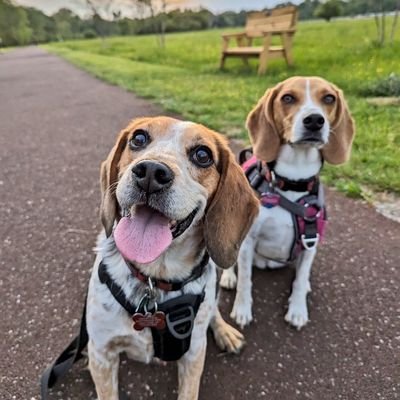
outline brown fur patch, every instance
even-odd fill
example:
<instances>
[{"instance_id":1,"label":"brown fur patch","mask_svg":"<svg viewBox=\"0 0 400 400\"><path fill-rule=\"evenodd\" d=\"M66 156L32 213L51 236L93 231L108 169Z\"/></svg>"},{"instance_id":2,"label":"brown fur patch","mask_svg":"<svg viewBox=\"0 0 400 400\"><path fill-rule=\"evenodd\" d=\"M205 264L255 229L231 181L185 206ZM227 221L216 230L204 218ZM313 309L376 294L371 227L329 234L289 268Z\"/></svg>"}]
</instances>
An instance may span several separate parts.
<instances>
[{"instance_id":1,"label":"brown fur patch","mask_svg":"<svg viewBox=\"0 0 400 400\"><path fill-rule=\"evenodd\" d=\"M305 101L306 91L306 80L310 81L310 93L312 100L322 108L330 123L332 134L328 145L324 147L323 154L327 161L333 164L340 164L348 159L354 134L354 123L341 90L334 85L319 77L292 77L267 90L253 110L249 114L247 118L247 124L255 155L259 158L267 162L276 160L280 145L292 140L294 118ZM280 100L286 93L295 97L297 101L293 104L285 104ZM328 94L332 94L337 100L332 104L325 104L321 99Z\"/></svg>"}]
</instances>

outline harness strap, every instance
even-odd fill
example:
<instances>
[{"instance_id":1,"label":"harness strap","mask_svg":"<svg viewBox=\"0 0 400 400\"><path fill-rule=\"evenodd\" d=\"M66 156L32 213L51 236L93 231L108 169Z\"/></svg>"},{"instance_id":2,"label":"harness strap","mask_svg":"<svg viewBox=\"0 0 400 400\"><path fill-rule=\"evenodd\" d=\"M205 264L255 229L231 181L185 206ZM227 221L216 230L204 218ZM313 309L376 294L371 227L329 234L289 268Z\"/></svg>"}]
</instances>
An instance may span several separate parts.
<instances>
[{"instance_id":1,"label":"harness strap","mask_svg":"<svg viewBox=\"0 0 400 400\"><path fill-rule=\"evenodd\" d=\"M87 296L86 294L80 325L79 333L62 352L52 364L48 366L42 375L40 383L41 391L41 400L48 400L48 390L54 386L58 381L60 379L65 376L69 369L79 360L83 357L82 351L86 346L88 342L88 335L86 327L86 308Z\"/></svg>"},{"instance_id":2,"label":"harness strap","mask_svg":"<svg viewBox=\"0 0 400 400\"><path fill-rule=\"evenodd\" d=\"M106 285L113 296L118 303L132 316L136 311L136 306L131 303L126 297L122 289L112 278L107 270L107 266L103 263L103 259L99 264L98 271L98 276L101 283Z\"/></svg>"},{"instance_id":3,"label":"harness strap","mask_svg":"<svg viewBox=\"0 0 400 400\"><path fill-rule=\"evenodd\" d=\"M153 286L158 288L164 291L177 291L182 289L186 284L199 278L203 273L205 267L209 261L209 255L206 251L203 257L199 264L193 269L191 275L186 279L182 281L167 281L159 279L153 279L152 277ZM133 275L142 282L147 283L150 277L144 274L137 268L131 263L127 262L127 264Z\"/></svg>"},{"instance_id":4,"label":"harness strap","mask_svg":"<svg viewBox=\"0 0 400 400\"><path fill-rule=\"evenodd\" d=\"M271 191L271 188L277 188L283 191L308 192L314 194L318 194L319 182L318 174L305 179L293 180L280 175L275 170L275 161L266 163L256 159L256 157L252 155L252 149L244 149L239 155L239 161L242 166L250 184L253 188L261 194Z\"/></svg>"}]
</instances>

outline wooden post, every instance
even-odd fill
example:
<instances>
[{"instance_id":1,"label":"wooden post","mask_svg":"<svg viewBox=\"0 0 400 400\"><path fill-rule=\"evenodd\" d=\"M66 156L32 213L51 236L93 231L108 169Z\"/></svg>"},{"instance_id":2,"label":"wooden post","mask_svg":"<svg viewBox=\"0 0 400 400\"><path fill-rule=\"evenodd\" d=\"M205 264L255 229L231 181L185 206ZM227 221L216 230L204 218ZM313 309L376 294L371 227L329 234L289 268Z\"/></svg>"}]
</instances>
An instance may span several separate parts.
<instances>
[{"instance_id":1,"label":"wooden post","mask_svg":"<svg viewBox=\"0 0 400 400\"><path fill-rule=\"evenodd\" d=\"M238 47L244 47L246 43L246 37L242 36L238 36L237 39L237 43ZM248 60L247 56L241 56L242 60L245 66L247 67L249 66L248 61Z\"/></svg>"},{"instance_id":2,"label":"wooden post","mask_svg":"<svg viewBox=\"0 0 400 400\"><path fill-rule=\"evenodd\" d=\"M293 65L292 48L293 35L288 33L283 33L281 36L282 41L284 50L284 56L289 67Z\"/></svg>"},{"instance_id":3,"label":"wooden post","mask_svg":"<svg viewBox=\"0 0 400 400\"><path fill-rule=\"evenodd\" d=\"M228 47L229 42L229 38L227 37L222 37L223 40L222 49L220 61L220 69L223 69L224 67L225 60L226 56L225 57L225 52Z\"/></svg>"},{"instance_id":4,"label":"wooden post","mask_svg":"<svg viewBox=\"0 0 400 400\"><path fill-rule=\"evenodd\" d=\"M261 75L265 73L267 68L269 49L271 41L271 35L270 33L266 33L265 35L264 33L264 40L263 49L259 57L259 62L258 75Z\"/></svg>"}]
</instances>

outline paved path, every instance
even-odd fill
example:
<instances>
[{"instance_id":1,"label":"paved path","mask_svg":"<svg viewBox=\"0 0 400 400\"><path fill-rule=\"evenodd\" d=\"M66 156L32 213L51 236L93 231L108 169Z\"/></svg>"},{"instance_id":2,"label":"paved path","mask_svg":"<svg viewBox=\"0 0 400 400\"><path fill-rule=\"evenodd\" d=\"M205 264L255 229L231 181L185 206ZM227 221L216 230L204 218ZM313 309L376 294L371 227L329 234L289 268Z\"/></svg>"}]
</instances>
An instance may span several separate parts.
<instances>
[{"instance_id":1,"label":"paved path","mask_svg":"<svg viewBox=\"0 0 400 400\"><path fill-rule=\"evenodd\" d=\"M38 378L43 368L64 346L76 331L93 256L92 249L99 226L98 217L99 192L98 185L99 164L113 144L115 135L132 117L160 113L159 109L123 90L101 82L61 60L36 48L26 48L0 56L0 231L1 244L0 263L1 316L0 345L0 399L38 400ZM385 219L368 206L331 192L328 196L331 220L326 245L322 247L314 267L310 300L311 324L299 333L284 324L283 317L292 277L292 270L256 271L254 293L256 322L245 331L248 344L240 357L220 355L211 339L199 399L340 400L400 399L400 225ZM121 375L122 386L132 393L131 399L175 399L177 386L174 366L147 366L124 360ZM63 385L56 388L53 399L95 399L88 372L79 364ZM223 292L222 307L226 316L232 305L232 294Z\"/></svg>"}]
</instances>

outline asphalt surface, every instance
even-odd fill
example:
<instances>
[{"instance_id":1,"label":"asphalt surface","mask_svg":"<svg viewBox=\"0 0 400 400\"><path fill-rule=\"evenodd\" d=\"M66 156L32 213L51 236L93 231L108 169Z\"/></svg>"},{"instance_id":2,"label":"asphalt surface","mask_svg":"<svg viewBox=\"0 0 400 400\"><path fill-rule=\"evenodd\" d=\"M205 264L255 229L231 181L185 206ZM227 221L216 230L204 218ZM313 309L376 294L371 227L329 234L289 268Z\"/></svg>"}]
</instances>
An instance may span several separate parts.
<instances>
[{"instance_id":1,"label":"asphalt surface","mask_svg":"<svg viewBox=\"0 0 400 400\"><path fill-rule=\"evenodd\" d=\"M41 371L63 348L76 332L90 270L94 257L92 249L100 226L98 217L99 191L98 183L99 165L113 144L116 133L133 117L162 113L159 108L121 89L101 82L56 57L36 48L27 48L0 55L0 284L1 316L0 345L0 399L39 400L38 381ZM274 400L311 399L322 400L353 399L358 400L399 399L400 393L400 225L384 218L367 205L330 191L327 196L330 214L327 240L320 250L313 268L312 283L313 291L309 298L311 323L298 333L283 321L293 273L290 269L270 271L255 271L254 305L255 323L244 331L248 344L240 356L221 355L210 337L205 369L199 399L265 399ZM120 369L121 385L132 399L176 399L177 380L175 366L144 365L124 360ZM53 393L52 399L95 399L95 394L88 372L81 362ZM223 292L221 298L223 314L228 317L234 294Z\"/></svg>"}]
</instances>

